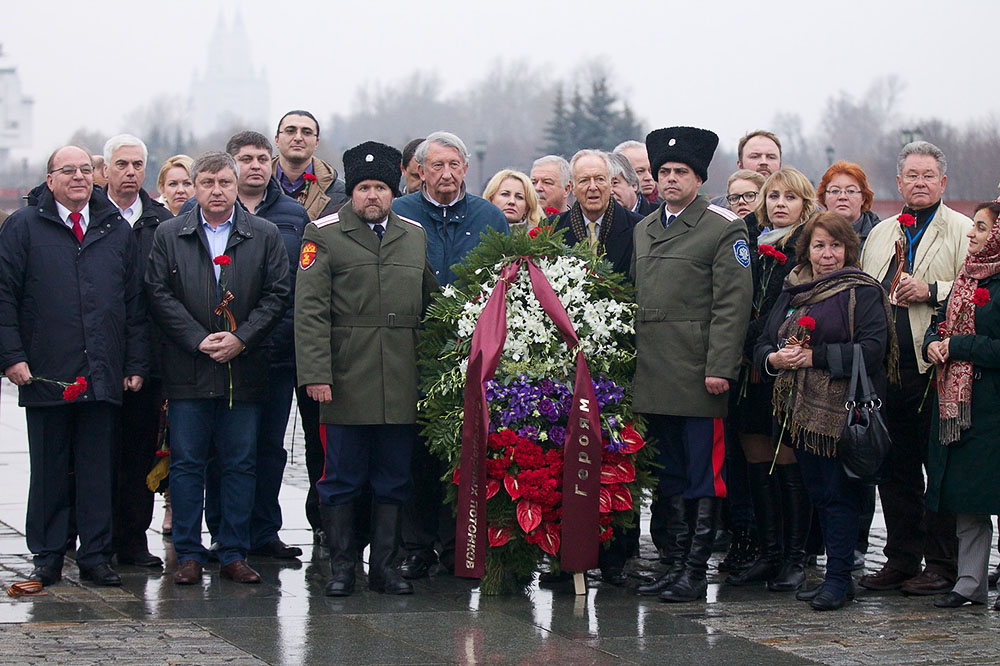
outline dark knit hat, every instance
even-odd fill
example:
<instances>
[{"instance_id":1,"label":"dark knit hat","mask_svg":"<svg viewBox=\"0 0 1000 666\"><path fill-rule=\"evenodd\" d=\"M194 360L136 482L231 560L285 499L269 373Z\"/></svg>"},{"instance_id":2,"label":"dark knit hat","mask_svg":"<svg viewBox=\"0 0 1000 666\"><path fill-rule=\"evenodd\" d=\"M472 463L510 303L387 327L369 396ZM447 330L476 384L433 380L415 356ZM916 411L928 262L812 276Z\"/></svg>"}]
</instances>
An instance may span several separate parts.
<instances>
[{"instance_id":1,"label":"dark knit hat","mask_svg":"<svg viewBox=\"0 0 1000 666\"><path fill-rule=\"evenodd\" d=\"M680 126L654 130L646 136L646 147L654 179L656 178L660 167L667 162L678 162L687 164L705 183L708 179L708 168L719 142L718 136L712 131L697 128Z\"/></svg>"},{"instance_id":2,"label":"dark knit hat","mask_svg":"<svg viewBox=\"0 0 1000 666\"><path fill-rule=\"evenodd\" d=\"M365 180L377 180L386 184L392 192L394 197L399 197L398 187L400 180L401 152L395 148L378 142L367 141L346 151L343 156L346 191L349 197L357 184Z\"/></svg>"}]
</instances>

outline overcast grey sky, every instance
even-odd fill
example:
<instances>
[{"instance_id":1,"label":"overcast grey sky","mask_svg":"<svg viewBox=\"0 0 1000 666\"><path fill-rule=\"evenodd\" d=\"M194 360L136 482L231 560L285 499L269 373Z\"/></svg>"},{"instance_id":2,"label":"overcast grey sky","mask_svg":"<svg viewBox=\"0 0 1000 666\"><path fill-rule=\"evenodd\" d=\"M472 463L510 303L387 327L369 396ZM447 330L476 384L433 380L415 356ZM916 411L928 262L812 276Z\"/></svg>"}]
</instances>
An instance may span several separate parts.
<instances>
[{"instance_id":1,"label":"overcast grey sky","mask_svg":"<svg viewBox=\"0 0 1000 666\"><path fill-rule=\"evenodd\" d=\"M828 96L840 90L860 96L875 77L898 73L907 85L902 104L904 116L938 116L954 124L1000 114L997 68L1000 58L1000 3L995 0L876 0L823 3L786 0L702 2L604 0L475 2L454 0L302 3L222 0L39 2L4 1L0 39L9 60L18 67L25 93L35 98L34 147L28 158L37 159L81 127L107 132L119 131L124 114L162 94L186 95L193 72L211 66L206 55L208 38L220 12L231 18L238 6L254 44L245 57L256 68L264 66L271 80L271 116L296 107L311 109L323 120L333 112L349 112L356 88L369 81L390 84L417 69L441 72L449 93L480 77L497 59L521 59L563 77L588 58L604 56L617 76L615 84L649 128L686 123L715 130L729 149L745 130L767 125L777 111L801 113L807 134L813 130Z\"/></svg>"}]
</instances>

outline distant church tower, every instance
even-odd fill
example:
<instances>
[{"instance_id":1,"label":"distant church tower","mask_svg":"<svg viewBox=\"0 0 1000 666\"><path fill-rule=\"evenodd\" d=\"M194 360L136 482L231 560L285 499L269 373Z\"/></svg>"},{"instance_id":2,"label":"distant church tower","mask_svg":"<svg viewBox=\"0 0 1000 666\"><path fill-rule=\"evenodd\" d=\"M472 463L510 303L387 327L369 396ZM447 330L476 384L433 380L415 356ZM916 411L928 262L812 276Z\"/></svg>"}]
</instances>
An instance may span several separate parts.
<instances>
[{"instance_id":1,"label":"distant church tower","mask_svg":"<svg viewBox=\"0 0 1000 666\"><path fill-rule=\"evenodd\" d=\"M33 99L22 95L21 83L15 67L4 54L0 45L0 165L7 161L10 149L31 147L32 142Z\"/></svg>"},{"instance_id":2,"label":"distant church tower","mask_svg":"<svg viewBox=\"0 0 1000 666\"><path fill-rule=\"evenodd\" d=\"M267 133L269 108L269 85L262 68L257 70L247 58L251 43L241 15L238 11L230 26L220 14L215 26L207 52L206 66L202 72L196 72L191 87L191 104L192 130L198 137L217 130L240 129L253 129Z\"/></svg>"}]
</instances>

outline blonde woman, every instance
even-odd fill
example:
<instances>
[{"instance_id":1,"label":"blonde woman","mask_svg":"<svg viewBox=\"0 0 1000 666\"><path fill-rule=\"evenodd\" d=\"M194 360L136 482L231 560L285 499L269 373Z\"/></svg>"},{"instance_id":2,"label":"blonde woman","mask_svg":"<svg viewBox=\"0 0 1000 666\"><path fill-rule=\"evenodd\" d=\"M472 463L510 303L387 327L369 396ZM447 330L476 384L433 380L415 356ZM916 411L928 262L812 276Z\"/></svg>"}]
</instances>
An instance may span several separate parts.
<instances>
[{"instance_id":1,"label":"blonde woman","mask_svg":"<svg viewBox=\"0 0 1000 666\"><path fill-rule=\"evenodd\" d=\"M190 170L194 162L189 156L181 154L168 158L161 167L157 179L157 188L161 196L161 200L174 216L179 215L181 208L186 201L194 195L194 187L190 175Z\"/></svg>"},{"instance_id":2,"label":"blonde woman","mask_svg":"<svg viewBox=\"0 0 1000 666\"><path fill-rule=\"evenodd\" d=\"M539 204L538 197L527 175L522 172L511 169L503 169L492 177L484 190L483 197L499 208L504 213L511 230L518 229L527 232L538 226L543 214Z\"/></svg>"}]
</instances>

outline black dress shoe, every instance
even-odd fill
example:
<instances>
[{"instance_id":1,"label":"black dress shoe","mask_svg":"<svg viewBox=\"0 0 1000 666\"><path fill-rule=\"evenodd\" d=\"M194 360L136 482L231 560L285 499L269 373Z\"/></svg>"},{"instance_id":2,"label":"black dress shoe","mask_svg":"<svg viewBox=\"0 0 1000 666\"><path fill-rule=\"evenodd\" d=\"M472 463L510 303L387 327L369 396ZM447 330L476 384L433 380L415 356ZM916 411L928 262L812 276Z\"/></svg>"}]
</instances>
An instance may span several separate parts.
<instances>
[{"instance_id":1,"label":"black dress shoe","mask_svg":"<svg viewBox=\"0 0 1000 666\"><path fill-rule=\"evenodd\" d=\"M701 600L705 599L707 590L707 582L703 574L693 574L686 570L677 580L675 583L660 593L658 598L662 601L676 603L681 603Z\"/></svg>"},{"instance_id":2,"label":"black dress shoe","mask_svg":"<svg viewBox=\"0 0 1000 666\"><path fill-rule=\"evenodd\" d=\"M80 579L89 581L101 586L120 586L122 581L120 575L113 570L109 564L103 562L92 567L80 567Z\"/></svg>"},{"instance_id":3,"label":"black dress shoe","mask_svg":"<svg viewBox=\"0 0 1000 666\"><path fill-rule=\"evenodd\" d=\"M684 571L683 565L680 567L671 567L656 580L637 587L635 592L641 596L657 596L676 582L680 578Z\"/></svg>"},{"instance_id":4,"label":"black dress shoe","mask_svg":"<svg viewBox=\"0 0 1000 666\"><path fill-rule=\"evenodd\" d=\"M137 553L118 553L117 560L119 565L131 565L152 568L159 568L163 566L162 559L146 551Z\"/></svg>"},{"instance_id":5,"label":"black dress shoe","mask_svg":"<svg viewBox=\"0 0 1000 666\"><path fill-rule=\"evenodd\" d=\"M28 577L32 580L37 580L41 582L43 586L49 586L59 582L61 579L61 570L49 566L41 565L37 565Z\"/></svg>"},{"instance_id":6,"label":"black dress shoe","mask_svg":"<svg viewBox=\"0 0 1000 666\"><path fill-rule=\"evenodd\" d=\"M302 550L298 547L288 545L277 538L264 545L250 550L250 554L271 557L277 559L295 559L302 555Z\"/></svg>"},{"instance_id":7,"label":"black dress shoe","mask_svg":"<svg viewBox=\"0 0 1000 666\"><path fill-rule=\"evenodd\" d=\"M410 555L405 560L401 566L399 571L403 578L410 580L420 579L428 576L431 566L434 564L426 558L419 555Z\"/></svg>"},{"instance_id":8,"label":"black dress shoe","mask_svg":"<svg viewBox=\"0 0 1000 666\"><path fill-rule=\"evenodd\" d=\"M607 567L602 569L601 570L601 579L606 583L617 586L621 586L625 584L628 578L621 567Z\"/></svg>"},{"instance_id":9,"label":"black dress shoe","mask_svg":"<svg viewBox=\"0 0 1000 666\"><path fill-rule=\"evenodd\" d=\"M977 601L967 598L953 590L944 595L935 599L934 606L940 608L957 608L967 604L972 605L983 605L984 602Z\"/></svg>"},{"instance_id":10,"label":"black dress shoe","mask_svg":"<svg viewBox=\"0 0 1000 666\"><path fill-rule=\"evenodd\" d=\"M796 593L795 598L801 601L811 601L819 595L823 587L823 582L814 587L802 590ZM856 587L853 578L848 586L846 593L846 599L854 599L856 595Z\"/></svg>"},{"instance_id":11,"label":"black dress shoe","mask_svg":"<svg viewBox=\"0 0 1000 666\"><path fill-rule=\"evenodd\" d=\"M816 611L828 611L837 610L843 607L848 594L844 593L839 595L829 589L824 587L810 602L810 606Z\"/></svg>"}]
</instances>

